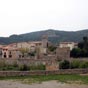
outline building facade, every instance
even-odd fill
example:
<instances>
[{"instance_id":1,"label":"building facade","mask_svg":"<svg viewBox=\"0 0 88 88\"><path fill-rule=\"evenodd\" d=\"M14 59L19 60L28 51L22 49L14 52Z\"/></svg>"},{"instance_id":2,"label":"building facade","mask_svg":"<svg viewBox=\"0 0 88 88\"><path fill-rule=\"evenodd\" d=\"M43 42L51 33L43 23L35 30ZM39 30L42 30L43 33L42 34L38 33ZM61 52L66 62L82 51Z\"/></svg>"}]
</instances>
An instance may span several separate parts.
<instances>
[{"instance_id":1,"label":"building facade","mask_svg":"<svg viewBox=\"0 0 88 88\"><path fill-rule=\"evenodd\" d=\"M73 42L60 42L59 47L62 48L66 48L66 47L70 48L71 51L73 48L77 48L78 44Z\"/></svg>"}]
</instances>

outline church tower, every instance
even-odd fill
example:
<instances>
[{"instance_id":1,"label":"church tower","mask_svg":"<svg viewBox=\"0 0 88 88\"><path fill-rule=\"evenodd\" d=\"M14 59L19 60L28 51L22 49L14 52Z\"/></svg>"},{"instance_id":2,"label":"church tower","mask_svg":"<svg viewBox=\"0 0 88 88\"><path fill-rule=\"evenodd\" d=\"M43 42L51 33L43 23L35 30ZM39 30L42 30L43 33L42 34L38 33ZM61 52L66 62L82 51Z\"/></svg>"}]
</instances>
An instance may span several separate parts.
<instances>
[{"instance_id":1,"label":"church tower","mask_svg":"<svg viewBox=\"0 0 88 88\"><path fill-rule=\"evenodd\" d=\"M48 39L47 35L43 35L42 38L42 46L43 48L47 48L48 46Z\"/></svg>"}]
</instances>

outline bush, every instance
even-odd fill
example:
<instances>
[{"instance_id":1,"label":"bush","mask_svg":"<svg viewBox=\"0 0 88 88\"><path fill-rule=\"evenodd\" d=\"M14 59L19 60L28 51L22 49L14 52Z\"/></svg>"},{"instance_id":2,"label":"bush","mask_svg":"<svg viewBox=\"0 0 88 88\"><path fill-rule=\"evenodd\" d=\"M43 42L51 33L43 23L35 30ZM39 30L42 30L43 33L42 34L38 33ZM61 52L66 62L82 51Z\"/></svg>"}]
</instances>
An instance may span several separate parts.
<instances>
[{"instance_id":1,"label":"bush","mask_svg":"<svg viewBox=\"0 0 88 88\"><path fill-rule=\"evenodd\" d=\"M45 70L45 65L41 64L39 65L32 65L30 66L30 70Z\"/></svg>"},{"instance_id":2,"label":"bush","mask_svg":"<svg viewBox=\"0 0 88 88\"><path fill-rule=\"evenodd\" d=\"M66 69L70 68L70 62L66 60L62 61L59 63L60 70L61 69Z\"/></svg>"},{"instance_id":3,"label":"bush","mask_svg":"<svg viewBox=\"0 0 88 88\"><path fill-rule=\"evenodd\" d=\"M48 50L52 52L56 50L56 47L52 45L48 47Z\"/></svg>"},{"instance_id":4,"label":"bush","mask_svg":"<svg viewBox=\"0 0 88 88\"><path fill-rule=\"evenodd\" d=\"M0 61L0 68L5 67L3 66L7 66L6 65L5 61Z\"/></svg>"},{"instance_id":5,"label":"bush","mask_svg":"<svg viewBox=\"0 0 88 88\"><path fill-rule=\"evenodd\" d=\"M15 67L18 67L18 65L16 61L13 63L14 68Z\"/></svg>"},{"instance_id":6,"label":"bush","mask_svg":"<svg viewBox=\"0 0 88 88\"><path fill-rule=\"evenodd\" d=\"M36 70L45 70L45 65L41 64L34 65L34 64L30 66L28 66L25 64L18 65L17 62L15 62L12 64L5 63L4 61L0 61L0 70L3 71L13 71L11 70L16 71L23 71Z\"/></svg>"},{"instance_id":7,"label":"bush","mask_svg":"<svg viewBox=\"0 0 88 88\"><path fill-rule=\"evenodd\" d=\"M28 66L24 64L20 65L19 66L19 70L21 71L25 71L30 70Z\"/></svg>"},{"instance_id":8,"label":"bush","mask_svg":"<svg viewBox=\"0 0 88 88\"><path fill-rule=\"evenodd\" d=\"M80 62L79 68L88 68L88 62L84 61L81 63Z\"/></svg>"},{"instance_id":9,"label":"bush","mask_svg":"<svg viewBox=\"0 0 88 88\"><path fill-rule=\"evenodd\" d=\"M72 69L77 68L88 68L88 62L87 61L83 61L75 60L71 62L71 67Z\"/></svg>"},{"instance_id":10,"label":"bush","mask_svg":"<svg viewBox=\"0 0 88 88\"><path fill-rule=\"evenodd\" d=\"M77 60L73 60L71 63L71 68L74 69L75 68L79 68L81 62Z\"/></svg>"}]
</instances>

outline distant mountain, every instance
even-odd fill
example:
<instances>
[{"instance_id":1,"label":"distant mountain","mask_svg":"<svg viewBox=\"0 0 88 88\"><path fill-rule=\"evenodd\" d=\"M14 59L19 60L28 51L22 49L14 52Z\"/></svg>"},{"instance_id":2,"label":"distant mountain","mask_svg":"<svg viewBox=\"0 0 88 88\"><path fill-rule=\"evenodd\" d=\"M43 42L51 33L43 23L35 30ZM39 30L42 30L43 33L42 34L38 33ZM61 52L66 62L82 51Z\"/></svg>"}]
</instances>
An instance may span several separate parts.
<instances>
[{"instance_id":1,"label":"distant mountain","mask_svg":"<svg viewBox=\"0 0 88 88\"><path fill-rule=\"evenodd\" d=\"M88 36L88 29L80 31L74 31L76 32L70 31L71 32L65 31L61 31L49 29L49 30L40 31L28 33L19 35L12 35L9 37L0 37L0 44L8 44L17 42L32 41L36 41L41 40L43 35L47 35L48 36L48 40L52 42L53 43L58 43L64 41L70 41L77 42L81 41L83 36Z\"/></svg>"}]
</instances>

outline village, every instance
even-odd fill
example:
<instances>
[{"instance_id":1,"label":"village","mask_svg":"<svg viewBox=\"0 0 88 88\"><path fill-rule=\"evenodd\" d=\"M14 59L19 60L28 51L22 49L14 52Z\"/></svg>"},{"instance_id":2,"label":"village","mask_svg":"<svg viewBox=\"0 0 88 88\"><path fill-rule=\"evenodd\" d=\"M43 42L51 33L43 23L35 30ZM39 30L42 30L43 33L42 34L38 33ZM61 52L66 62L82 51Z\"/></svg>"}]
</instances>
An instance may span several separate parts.
<instances>
[{"instance_id":1,"label":"village","mask_svg":"<svg viewBox=\"0 0 88 88\"><path fill-rule=\"evenodd\" d=\"M88 0L0 0L0 88L88 88Z\"/></svg>"},{"instance_id":2,"label":"village","mask_svg":"<svg viewBox=\"0 0 88 88\"><path fill-rule=\"evenodd\" d=\"M57 46L48 41L48 40L47 36L44 35L41 40L42 41L34 41L24 42L14 43L7 45L0 45L0 60L2 60L6 61L6 63L12 64L12 62L17 61L17 63L26 64L30 65L33 64L42 64L46 65L46 70L57 70L59 69L59 65L56 63L60 60L68 60L72 59L70 57L70 52L73 48L77 48L78 47L77 43L73 42L60 42ZM18 60L20 59L21 61Z\"/></svg>"}]
</instances>

